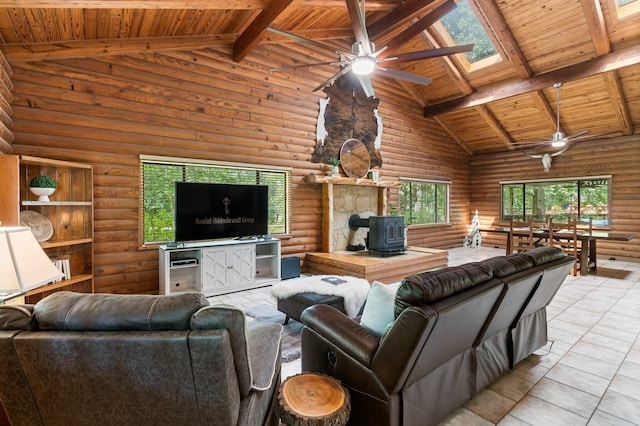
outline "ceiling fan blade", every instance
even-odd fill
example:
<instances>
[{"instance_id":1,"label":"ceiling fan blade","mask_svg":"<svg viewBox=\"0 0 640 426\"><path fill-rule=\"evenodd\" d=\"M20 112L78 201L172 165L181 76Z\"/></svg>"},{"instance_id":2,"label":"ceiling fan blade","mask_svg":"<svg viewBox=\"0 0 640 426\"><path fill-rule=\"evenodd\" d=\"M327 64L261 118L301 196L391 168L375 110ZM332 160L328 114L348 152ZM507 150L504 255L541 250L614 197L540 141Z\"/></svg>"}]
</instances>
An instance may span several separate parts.
<instances>
[{"instance_id":1,"label":"ceiling fan blade","mask_svg":"<svg viewBox=\"0 0 640 426\"><path fill-rule=\"evenodd\" d=\"M618 133L620 132L617 130L608 131L602 132L597 133L585 134L588 130L568 137L569 142L576 142L590 140L598 139L602 137Z\"/></svg>"},{"instance_id":2,"label":"ceiling fan blade","mask_svg":"<svg viewBox=\"0 0 640 426\"><path fill-rule=\"evenodd\" d=\"M403 30L386 43L389 47L388 52L380 57L392 57L394 52L410 40L417 36L444 16L451 11L456 8L456 4L454 0L447 0L432 11Z\"/></svg>"},{"instance_id":3,"label":"ceiling fan blade","mask_svg":"<svg viewBox=\"0 0 640 426\"><path fill-rule=\"evenodd\" d=\"M362 49L362 54L369 55L373 53L371 47L365 23L365 16L359 4L359 0L346 0L348 10L352 27L356 41L358 42Z\"/></svg>"},{"instance_id":4,"label":"ceiling fan blade","mask_svg":"<svg viewBox=\"0 0 640 426\"><path fill-rule=\"evenodd\" d=\"M373 97L375 96L370 76L366 75L356 75L357 78L364 92L367 97Z\"/></svg>"},{"instance_id":5,"label":"ceiling fan blade","mask_svg":"<svg viewBox=\"0 0 640 426\"><path fill-rule=\"evenodd\" d=\"M326 86L330 85L339 78L351 70L351 66L346 66L339 71L328 79L323 82L311 91L315 92L325 87Z\"/></svg>"},{"instance_id":6,"label":"ceiling fan blade","mask_svg":"<svg viewBox=\"0 0 640 426\"><path fill-rule=\"evenodd\" d=\"M327 62L313 63L300 65L282 66L284 67L273 68L269 69L269 71L274 72L287 70L292 69L312 67L316 66L331 65L344 65L348 64L348 62L342 61L334 61L332 62Z\"/></svg>"},{"instance_id":7,"label":"ceiling fan blade","mask_svg":"<svg viewBox=\"0 0 640 426\"><path fill-rule=\"evenodd\" d=\"M567 136L565 139L568 141L571 141L580 138L590 132L588 131L590 130L584 130L582 131L572 135Z\"/></svg>"},{"instance_id":8,"label":"ceiling fan blade","mask_svg":"<svg viewBox=\"0 0 640 426\"><path fill-rule=\"evenodd\" d=\"M546 141L542 142L543 141L540 141L536 142L524 142L526 143L518 142L513 142L511 143L512 147L518 150L534 150L540 148L547 147L551 147L550 142Z\"/></svg>"},{"instance_id":9,"label":"ceiling fan blade","mask_svg":"<svg viewBox=\"0 0 640 426\"><path fill-rule=\"evenodd\" d=\"M408 62L451 55L470 51L474 49L474 44L467 44L465 45L453 46L413 52L401 54L392 57L380 59L380 62L392 60L398 63Z\"/></svg>"},{"instance_id":10,"label":"ceiling fan blade","mask_svg":"<svg viewBox=\"0 0 640 426\"><path fill-rule=\"evenodd\" d=\"M290 38L296 41L313 45L321 48L326 49L342 54L351 55L351 53L337 49L314 40L305 38L289 32L283 31L273 27L267 27L267 30L276 34L286 37Z\"/></svg>"},{"instance_id":11,"label":"ceiling fan blade","mask_svg":"<svg viewBox=\"0 0 640 426\"><path fill-rule=\"evenodd\" d=\"M432 79L422 76L399 70L387 68L379 67L375 71L375 73L382 76L394 78L411 82L417 84L425 85L429 85L432 81Z\"/></svg>"}]
</instances>

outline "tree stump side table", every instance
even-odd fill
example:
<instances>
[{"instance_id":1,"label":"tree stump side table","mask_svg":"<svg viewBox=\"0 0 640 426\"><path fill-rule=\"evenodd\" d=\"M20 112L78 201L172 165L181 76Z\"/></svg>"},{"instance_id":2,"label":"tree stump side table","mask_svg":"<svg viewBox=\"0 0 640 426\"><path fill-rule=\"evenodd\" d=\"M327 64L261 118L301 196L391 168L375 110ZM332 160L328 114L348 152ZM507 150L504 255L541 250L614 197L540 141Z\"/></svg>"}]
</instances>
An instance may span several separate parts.
<instances>
[{"instance_id":1,"label":"tree stump side table","mask_svg":"<svg viewBox=\"0 0 640 426\"><path fill-rule=\"evenodd\" d=\"M351 406L350 396L347 389L343 387L339 381L331 377L315 373L303 373L287 378L280 386L278 397L278 414L283 423L289 426L345 426L348 420Z\"/></svg>"}]
</instances>

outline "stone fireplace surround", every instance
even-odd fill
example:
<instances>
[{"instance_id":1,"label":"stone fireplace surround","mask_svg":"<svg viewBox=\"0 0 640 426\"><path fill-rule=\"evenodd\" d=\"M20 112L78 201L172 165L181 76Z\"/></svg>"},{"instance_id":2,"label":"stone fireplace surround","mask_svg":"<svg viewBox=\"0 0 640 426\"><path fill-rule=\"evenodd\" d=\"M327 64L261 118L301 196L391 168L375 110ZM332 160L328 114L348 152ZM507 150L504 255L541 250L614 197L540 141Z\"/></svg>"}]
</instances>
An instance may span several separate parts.
<instances>
[{"instance_id":1,"label":"stone fireplace surround","mask_svg":"<svg viewBox=\"0 0 640 426\"><path fill-rule=\"evenodd\" d=\"M322 252L329 253L346 251L348 244L356 245L360 244L365 245L365 238L369 228L362 228L355 231L350 229L348 224L350 216L357 213L361 218L367 218L373 215L388 215L388 188L399 185L397 181L374 181L370 179L360 179L340 177L309 175L305 180L309 183L322 184Z\"/></svg>"},{"instance_id":2,"label":"stone fireplace surround","mask_svg":"<svg viewBox=\"0 0 640 426\"><path fill-rule=\"evenodd\" d=\"M361 228L355 231L351 230L348 223L351 215L356 214L363 218L378 214L378 192L375 187L365 186L338 185L334 187L332 234L332 243L331 252L347 250L348 244L356 245L360 244L365 245L365 239L369 228Z\"/></svg>"}]
</instances>

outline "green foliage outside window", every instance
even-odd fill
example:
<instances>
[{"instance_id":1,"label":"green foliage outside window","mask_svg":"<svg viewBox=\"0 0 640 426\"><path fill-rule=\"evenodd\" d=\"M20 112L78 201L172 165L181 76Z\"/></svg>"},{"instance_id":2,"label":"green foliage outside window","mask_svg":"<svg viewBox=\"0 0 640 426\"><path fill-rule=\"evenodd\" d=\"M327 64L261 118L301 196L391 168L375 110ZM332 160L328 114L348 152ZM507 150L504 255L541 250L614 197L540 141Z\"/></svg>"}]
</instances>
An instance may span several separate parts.
<instances>
[{"instance_id":1,"label":"green foliage outside window","mask_svg":"<svg viewBox=\"0 0 640 426\"><path fill-rule=\"evenodd\" d=\"M157 163L151 162L142 162L143 186L143 219L144 243L171 241L175 239L175 181L188 182L217 183L269 185L269 215L268 232L272 234L287 233L288 203L287 196L289 183L289 173L285 171L235 168L225 166Z\"/></svg>"},{"instance_id":2,"label":"green foliage outside window","mask_svg":"<svg viewBox=\"0 0 640 426\"><path fill-rule=\"evenodd\" d=\"M440 21L457 45L474 44L474 49L470 52L464 53L471 64L498 53L478 19L466 0L463 0L458 3L456 8L443 17Z\"/></svg>"},{"instance_id":3,"label":"green foliage outside window","mask_svg":"<svg viewBox=\"0 0 640 426\"><path fill-rule=\"evenodd\" d=\"M449 204L448 199L448 190L449 184L411 181L402 182L399 192L400 204L400 214L405 217L405 225L448 223L448 208Z\"/></svg>"},{"instance_id":4,"label":"green foliage outside window","mask_svg":"<svg viewBox=\"0 0 640 426\"><path fill-rule=\"evenodd\" d=\"M595 226L608 226L610 222L609 217L609 179L592 179L588 180L576 180L572 181L513 183L502 185L502 220L507 222L511 218L518 221L525 220L532 215L535 222L545 222L547 217L551 217L554 222L566 222L568 218L592 219Z\"/></svg>"}]
</instances>

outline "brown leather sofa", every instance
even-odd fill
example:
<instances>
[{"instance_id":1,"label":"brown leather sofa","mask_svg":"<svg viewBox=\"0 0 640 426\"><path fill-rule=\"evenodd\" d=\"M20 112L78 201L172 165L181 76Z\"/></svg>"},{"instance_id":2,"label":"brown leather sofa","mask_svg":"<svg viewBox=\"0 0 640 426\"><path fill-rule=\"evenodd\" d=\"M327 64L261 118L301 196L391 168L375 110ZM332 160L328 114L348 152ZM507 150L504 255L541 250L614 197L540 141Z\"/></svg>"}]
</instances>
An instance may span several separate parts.
<instances>
[{"instance_id":1,"label":"brown leather sofa","mask_svg":"<svg viewBox=\"0 0 640 426\"><path fill-rule=\"evenodd\" d=\"M246 326L244 313L234 307L219 305L209 307L206 298L196 292L166 296L86 294L59 292L45 298L35 305L0 306L0 399L12 424L21 426L40 425L247 425L278 424L274 403L280 381L280 342L282 326L278 324Z\"/></svg>"},{"instance_id":2,"label":"brown leather sofa","mask_svg":"<svg viewBox=\"0 0 640 426\"><path fill-rule=\"evenodd\" d=\"M395 302L395 319L382 336L378 337L354 320L326 305L313 306L303 312L301 318L305 326L302 333L302 370L327 374L339 379L350 391L352 403L349 425L434 425L514 365L547 343L546 308L576 261L554 247L544 247L517 254L493 258L485 261L416 274L405 278L397 291Z\"/></svg>"}]
</instances>

